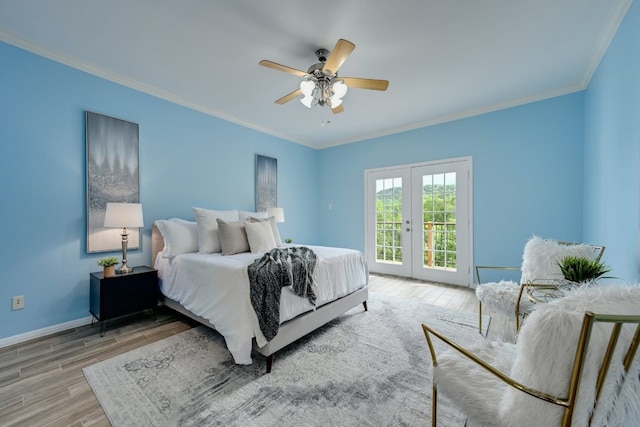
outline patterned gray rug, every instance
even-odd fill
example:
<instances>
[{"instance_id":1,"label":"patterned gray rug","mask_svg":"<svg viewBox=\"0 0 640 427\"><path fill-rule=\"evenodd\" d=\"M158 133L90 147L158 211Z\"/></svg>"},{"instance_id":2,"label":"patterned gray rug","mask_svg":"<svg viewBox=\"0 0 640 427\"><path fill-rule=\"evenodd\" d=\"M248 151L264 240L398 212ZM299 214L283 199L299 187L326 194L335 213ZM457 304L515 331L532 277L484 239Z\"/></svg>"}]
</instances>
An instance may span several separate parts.
<instances>
[{"instance_id":1,"label":"patterned gray rug","mask_svg":"<svg viewBox=\"0 0 640 427\"><path fill-rule=\"evenodd\" d=\"M112 424L116 426L362 426L428 425L430 421L431 390L430 357L420 324L424 322L461 343L482 339L477 331L477 315L455 311L371 292L368 312L364 312L361 305L276 354L272 372L265 375L265 359L257 355L252 366L239 366L234 364L221 336L216 332L201 326L83 369L84 373ZM439 400L438 422L446 426L464 425L464 417L442 396ZM488 327L489 317L482 322Z\"/></svg>"}]
</instances>

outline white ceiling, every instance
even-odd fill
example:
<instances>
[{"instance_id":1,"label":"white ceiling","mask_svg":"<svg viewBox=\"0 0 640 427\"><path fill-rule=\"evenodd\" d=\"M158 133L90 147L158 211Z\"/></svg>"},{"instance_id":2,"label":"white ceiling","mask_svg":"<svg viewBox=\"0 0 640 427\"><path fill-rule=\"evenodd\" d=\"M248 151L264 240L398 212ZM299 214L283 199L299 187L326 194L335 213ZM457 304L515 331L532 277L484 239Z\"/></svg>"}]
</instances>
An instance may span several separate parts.
<instances>
[{"instance_id":1,"label":"white ceiling","mask_svg":"<svg viewBox=\"0 0 640 427\"><path fill-rule=\"evenodd\" d=\"M235 0L0 0L0 39L7 42L83 70L224 119L317 149L399 132L585 89L632 0L372 0L278 1ZM317 61L314 53L319 47L331 50L340 37L351 41L357 46L340 70L340 75L390 80L387 92L351 89L344 98L345 112L334 116L328 108L315 107L309 110L296 100L277 106L274 101L297 88L299 77L259 66L258 61L265 59L304 70Z\"/></svg>"}]
</instances>

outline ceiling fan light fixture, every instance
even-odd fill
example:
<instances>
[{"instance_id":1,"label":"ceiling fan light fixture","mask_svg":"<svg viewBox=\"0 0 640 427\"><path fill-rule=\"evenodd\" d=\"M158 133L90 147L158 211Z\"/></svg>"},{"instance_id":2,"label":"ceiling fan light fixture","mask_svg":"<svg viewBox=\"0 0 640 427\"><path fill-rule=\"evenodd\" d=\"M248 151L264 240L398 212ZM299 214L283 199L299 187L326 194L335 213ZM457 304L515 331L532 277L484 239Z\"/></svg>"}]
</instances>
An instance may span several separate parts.
<instances>
[{"instance_id":1,"label":"ceiling fan light fixture","mask_svg":"<svg viewBox=\"0 0 640 427\"><path fill-rule=\"evenodd\" d=\"M259 65L298 76L303 79L299 84L299 88L275 101L278 104L282 105L296 98L302 94L301 103L309 109L317 105L322 107L330 106L334 114L344 112L343 99L348 90L347 80L351 87L383 91L387 89L389 82L384 80L350 77L338 78L338 71L355 48L355 44L343 39L339 39L332 52L323 48L315 51L319 62L310 66L306 72L301 70L266 60L259 61Z\"/></svg>"},{"instance_id":2,"label":"ceiling fan light fixture","mask_svg":"<svg viewBox=\"0 0 640 427\"><path fill-rule=\"evenodd\" d=\"M313 81L309 79L304 79L300 84L300 89L302 93L305 97L309 97L312 96L313 90L314 90L316 86L316 82Z\"/></svg>"},{"instance_id":3,"label":"ceiling fan light fixture","mask_svg":"<svg viewBox=\"0 0 640 427\"><path fill-rule=\"evenodd\" d=\"M330 107L333 109L339 106L343 103L343 100L334 96L330 99Z\"/></svg>"},{"instance_id":4,"label":"ceiling fan light fixture","mask_svg":"<svg viewBox=\"0 0 640 427\"><path fill-rule=\"evenodd\" d=\"M342 98L346 95L348 88L348 86L342 80L338 80L333 83L332 87L334 94L333 96L341 99Z\"/></svg>"},{"instance_id":5,"label":"ceiling fan light fixture","mask_svg":"<svg viewBox=\"0 0 640 427\"><path fill-rule=\"evenodd\" d=\"M309 95L306 96L300 99L300 101L305 107L310 108L312 107L313 100L314 100L313 96Z\"/></svg>"}]
</instances>

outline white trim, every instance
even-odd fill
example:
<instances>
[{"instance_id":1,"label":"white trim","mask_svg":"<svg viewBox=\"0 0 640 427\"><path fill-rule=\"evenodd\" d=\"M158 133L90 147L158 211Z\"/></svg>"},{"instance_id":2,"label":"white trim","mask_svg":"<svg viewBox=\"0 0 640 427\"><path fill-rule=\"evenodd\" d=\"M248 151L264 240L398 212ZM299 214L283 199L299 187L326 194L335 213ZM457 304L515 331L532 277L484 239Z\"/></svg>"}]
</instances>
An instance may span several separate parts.
<instances>
[{"instance_id":1,"label":"white trim","mask_svg":"<svg viewBox=\"0 0 640 427\"><path fill-rule=\"evenodd\" d=\"M16 344L28 341L33 339L42 337L77 327L84 326L90 324L93 316L87 317L67 322L28 332L21 334L0 339L0 348L7 347Z\"/></svg>"},{"instance_id":2,"label":"white trim","mask_svg":"<svg viewBox=\"0 0 640 427\"><path fill-rule=\"evenodd\" d=\"M591 58L588 62L588 66L581 85L587 88L599 66L611 43L617 34L619 28L626 14L632 3L632 0L624 0L624 2L618 4L613 13L603 27L601 34L608 36L606 37L599 37Z\"/></svg>"},{"instance_id":3,"label":"white trim","mask_svg":"<svg viewBox=\"0 0 640 427\"><path fill-rule=\"evenodd\" d=\"M0 29L0 40L9 44L43 57L104 79L190 109L248 128L317 150L363 141L451 122L539 101L557 97L584 90L587 86L599 63L594 63L581 82L544 93L518 99L506 101L467 110L449 115L440 116L419 122L344 139L315 143L255 125L229 115L189 101L178 95L110 71L96 65L82 61L61 52L41 46L23 39ZM611 25L619 25L631 2L629 1L621 16L617 14ZM610 39L603 41L603 48L607 47L615 35L613 32ZM605 52L600 52L594 57L594 61L601 59Z\"/></svg>"},{"instance_id":4,"label":"white trim","mask_svg":"<svg viewBox=\"0 0 640 427\"><path fill-rule=\"evenodd\" d=\"M536 102L554 98L582 91L587 88L583 82L579 84L573 85L561 88L544 93L518 99L501 102L463 111L449 115L439 116L423 121L414 123L399 127L386 129L378 132L360 135L355 137L332 141L325 143L321 143L311 146L319 150L333 147L382 137L425 128L446 123L469 118Z\"/></svg>"},{"instance_id":5,"label":"white trim","mask_svg":"<svg viewBox=\"0 0 640 427\"><path fill-rule=\"evenodd\" d=\"M420 162L414 163L397 165L385 166L377 168L367 169L365 171L365 175L370 172L377 172L381 171L401 169L436 165L445 164L459 162L473 162L473 156L461 156L461 157L438 159Z\"/></svg>"},{"instance_id":6,"label":"white trim","mask_svg":"<svg viewBox=\"0 0 640 427\"><path fill-rule=\"evenodd\" d=\"M35 54L70 67L118 84L164 100L235 124L315 149L321 148L311 143L268 129L247 122L230 115L211 109L190 101L177 94L164 90L129 77L118 74L91 63L86 62L56 50L44 47L23 39L0 29L0 40L6 43Z\"/></svg>"},{"instance_id":7,"label":"white trim","mask_svg":"<svg viewBox=\"0 0 640 427\"><path fill-rule=\"evenodd\" d=\"M420 279L420 276L414 272L407 274L401 271L406 265L389 267L393 270L386 271L387 266L376 264L375 260L371 251L372 237L370 236L371 224L370 224L372 212L370 212L371 197L370 188L370 180L374 179L372 175L383 173L402 173L407 170L411 170L423 167L430 167L463 163L467 171L467 195L468 199L466 201L468 205L466 210L468 222L468 243L467 248L468 272L461 272L465 277L465 283L454 283L459 286L472 287L474 281L473 276L474 257L473 220L473 156L462 156L460 157L439 159L408 164L384 166L378 168L366 169L364 172L364 180L365 202L364 207L365 221L364 225L365 247L365 255L369 263L369 267L372 272L386 274L407 275L405 276ZM412 212L411 215L405 215L405 217L414 217L416 213ZM408 253L416 252L413 247ZM411 267L413 266L414 260L411 260Z\"/></svg>"}]
</instances>

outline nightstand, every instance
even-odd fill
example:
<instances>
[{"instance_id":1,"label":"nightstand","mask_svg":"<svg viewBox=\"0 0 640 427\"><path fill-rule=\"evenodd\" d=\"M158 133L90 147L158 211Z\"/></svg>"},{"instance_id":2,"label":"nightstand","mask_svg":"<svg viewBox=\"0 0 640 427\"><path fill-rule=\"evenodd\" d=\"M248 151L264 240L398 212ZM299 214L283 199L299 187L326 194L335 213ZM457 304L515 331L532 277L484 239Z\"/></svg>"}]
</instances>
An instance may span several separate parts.
<instances>
[{"instance_id":1,"label":"nightstand","mask_svg":"<svg viewBox=\"0 0 640 427\"><path fill-rule=\"evenodd\" d=\"M100 335L104 337L105 329L105 321L120 316L148 309L156 310L158 299L158 281L157 270L144 266L135 266L132 273L122 274L117 274L113 277L104 278L103 272L95 272L90 274L90 312L100 324Z\"/></svg>"}]
</instances>

